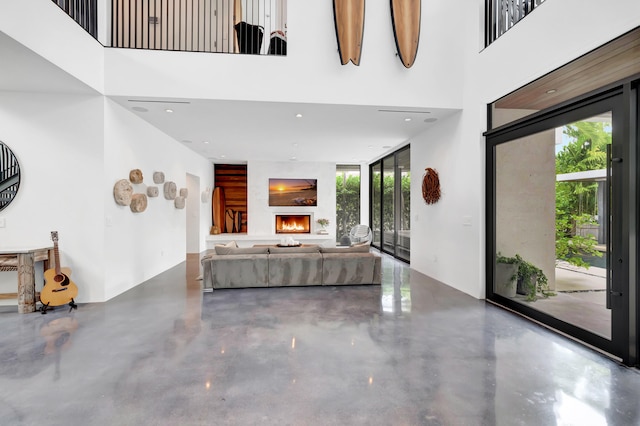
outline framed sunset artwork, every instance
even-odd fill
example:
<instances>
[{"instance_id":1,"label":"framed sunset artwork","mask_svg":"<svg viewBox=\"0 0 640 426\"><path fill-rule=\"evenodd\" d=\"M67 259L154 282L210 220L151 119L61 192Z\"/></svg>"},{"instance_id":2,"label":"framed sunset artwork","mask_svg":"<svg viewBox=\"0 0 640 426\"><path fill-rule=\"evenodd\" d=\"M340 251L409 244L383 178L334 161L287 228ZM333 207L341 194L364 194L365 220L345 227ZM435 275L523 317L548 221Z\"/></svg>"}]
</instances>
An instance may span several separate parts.
<instances>
[{"instance_id":1,"label":"framed sunset artwork","mask_svg":"<svg viewBox=\"0 0 640 426\"><path fill-rule=\"evenodd\" d=\"M279 178L269 178L269 206L317 206L317 179L301 179Z\"/></svg>"}]
</instances>

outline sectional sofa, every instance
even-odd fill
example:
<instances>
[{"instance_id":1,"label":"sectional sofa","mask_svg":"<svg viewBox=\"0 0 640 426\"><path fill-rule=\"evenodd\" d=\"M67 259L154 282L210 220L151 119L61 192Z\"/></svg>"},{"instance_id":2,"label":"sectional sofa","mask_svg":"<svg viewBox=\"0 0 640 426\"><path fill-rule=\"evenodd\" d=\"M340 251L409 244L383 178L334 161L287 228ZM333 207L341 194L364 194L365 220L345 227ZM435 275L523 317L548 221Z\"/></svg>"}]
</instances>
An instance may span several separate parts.
<instances>
[{"instance_id":1,"label":"sectional sofa","mask_svg":"<svg viewBox=\"0 0 640 426\"><path fill-rule=\"evenodd\" d=\"M371 252L368 244L360 246L327 248L315 245L298 247L279 247L273 246L242 248L231 245L215 246L215 251L205 255L201 260L203 268L203 288L223 289L228 288L303 286L381 284L381 256Z\"/></svg>"}]
</instances>

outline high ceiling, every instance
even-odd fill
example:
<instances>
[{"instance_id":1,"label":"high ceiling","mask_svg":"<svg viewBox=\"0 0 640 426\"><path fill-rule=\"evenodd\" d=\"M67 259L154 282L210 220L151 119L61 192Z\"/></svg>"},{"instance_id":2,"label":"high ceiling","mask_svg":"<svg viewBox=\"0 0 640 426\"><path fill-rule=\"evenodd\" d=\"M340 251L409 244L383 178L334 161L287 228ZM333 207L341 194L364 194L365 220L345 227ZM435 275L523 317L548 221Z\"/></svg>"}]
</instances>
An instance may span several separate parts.
<instances>
[{"instance_id":1,"label":"high ceiling","mask_svg":"<svg viewBox=\"0 0 640 426\"><path fill-rule=\"evenodd\" d=\"M216 162L233 162L249 160L288 161L326 161L346 164L366 162L378 157L423 131L436 121L453 112L448 110L403 108L380 106L365 106L208 100L187 100L135 99L119 97L114 100L189 148Z\"/></svg>"},{"instance_id":2,"label":"high ceiling","mask_svg":"<svg viewBox=\"0 0 640 426\"><path fill-rule=\"evenodd\" d=\"M111 97L118 104L173 138L179 143L214 162L223 163L244 162L248 160L283 161L325 161L343 164L364 163L379 158L456 111L436 108L413 108L383 105L370 106L187 99L170 99L127 97ZM625 76L640 73L640 29L636 29L517 90L494 103L497 108L539 110L611 83ZM92 89L0 31L0 90L82 94L97 94Z\"/></svg>"},{"instance_id":3,"label":"high ceiling","mask_svg":"<svg viewBox=\"0 0 640 426\"><path fill-rule=\"evenodd\" d=\"M169 99L126 97L111 97L114 101L187 147L214 162L223 163L243 162L249 160L282 161L325 161L347 164L369 162L392 150L447 116L453 114L454 110L403 107L260 102L189 99ZM55 93L96 94L94 90L0 31L0 57L3 65L0 69L0 90Z\"/></svg>"}]
</instances>

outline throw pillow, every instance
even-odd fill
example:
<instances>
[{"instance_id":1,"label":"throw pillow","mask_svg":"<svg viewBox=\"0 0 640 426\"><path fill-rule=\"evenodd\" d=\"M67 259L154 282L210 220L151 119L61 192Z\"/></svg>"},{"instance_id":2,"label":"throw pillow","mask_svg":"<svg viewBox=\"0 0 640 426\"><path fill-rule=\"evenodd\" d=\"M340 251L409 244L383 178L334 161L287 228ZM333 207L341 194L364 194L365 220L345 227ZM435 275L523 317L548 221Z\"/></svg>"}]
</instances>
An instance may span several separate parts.
<instances>
[{"instance_id":1,"label":"throw pillow","mask_svg":"<svg viewBox=\"0 0 640 426\"><path fill-rule=\"evenodd\" d=\"M235 241L231 241L225 244L218 244L214 246L217 255L226 254L230 254L229 250L238 248L237 244Z\"/></svg>"}]
</instances>

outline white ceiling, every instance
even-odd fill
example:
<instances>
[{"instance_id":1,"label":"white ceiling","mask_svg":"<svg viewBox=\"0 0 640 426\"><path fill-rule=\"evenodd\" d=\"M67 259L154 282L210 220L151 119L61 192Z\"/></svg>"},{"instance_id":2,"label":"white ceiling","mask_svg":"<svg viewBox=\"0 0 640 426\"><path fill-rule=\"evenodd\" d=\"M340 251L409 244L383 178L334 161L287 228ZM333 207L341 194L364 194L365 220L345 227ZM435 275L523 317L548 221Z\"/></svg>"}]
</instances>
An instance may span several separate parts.
<instances>
[{"instance_id":1,"label":"white ceiling","mask_svg":"<svg viewBox=\"0 0 640 426\"><path fill-rule=\"evenodd\" d=\"M136 99L119 97L114 100L137 115L190 148L215 162L234 162L250 160L281 161L326 161L346 164L366 162L376 158L402 144L451 112L446 110L367 106L263 102L209 100L174 100L168 103L158 99Z\"/></svg>"},{"instance_id":2,"label":"white ceiling","mask_svg":"<svg viewBox=\"0 0 640 426\"><path fill-rule=\"evenodd\" d=\"M114 101L194 151L215 162L222 163L244 162L248 160L281 161L325 161L343 164L364 163L379 158L455 111L445 109L401 107L260 102L192 99L168 99L125 97L110 97ZM0 90L59 93L97 93L83 83L14 40L0 32Z\"/></svg>"}]
</instances>

